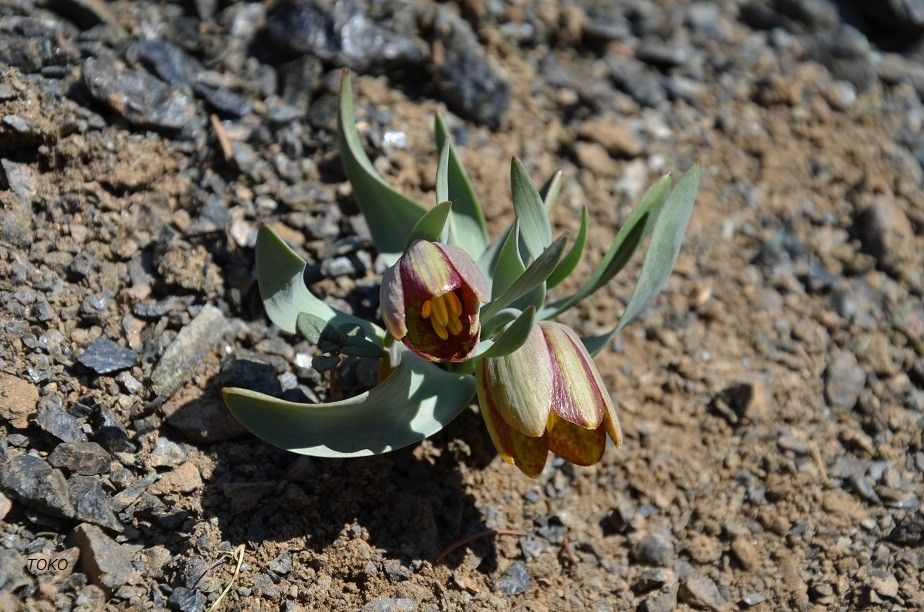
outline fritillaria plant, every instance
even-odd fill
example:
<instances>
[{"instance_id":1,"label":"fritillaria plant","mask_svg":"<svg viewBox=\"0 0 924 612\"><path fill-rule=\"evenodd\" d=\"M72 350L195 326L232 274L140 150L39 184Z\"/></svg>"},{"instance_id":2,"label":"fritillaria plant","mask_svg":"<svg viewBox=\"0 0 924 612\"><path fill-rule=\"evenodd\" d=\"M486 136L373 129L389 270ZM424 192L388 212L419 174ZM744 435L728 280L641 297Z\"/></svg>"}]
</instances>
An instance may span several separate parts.
<instances>
[{"instance_id":1,"label":"fritillaria plant","mask_svg":"<svg viewBox=\"0 0 924 612\"><path fill-rule=\"evenodd\" d=\"M343 166L377 249L390 267L383 274L380 293L381 325L337 310L310 293L303 280L305 262L266 225L260 227L256 247L257 280L267 315L283 331L300 334L318 348L313 364L319 372L335 368L343 355L379 360L380 381L372 390L344 400L317 404L295 403L241 388L225 388L222 393L229 409L250 431L268 442L297 453L325 457L352 457L383 453L415 443L441 430L477 396L486 427L501 457L532 478L542 472L549 451L577 465L592 465L602 458L608 436L618 447L623 439L615 406L591 357L639 315L664 286L677 259L699 184L700 168L694 167L673 184L669 176L662 177L645 192L593 273L574 294L548 301L547 292L573 273L585 251L589 216L584 208L577 236L566 251L566 237L553 238L549 217L561 188L560 171L538 189L519 160L511 162L511 185L515 221L492 243L481 208L441 117L435 117L435 137L439 158L436 181L436 205L429 210L389 187L366 156L355 128L350 80L345 71L339 99L338 142ZM619 320L609 332L585 338L554 319L601 288L623 268L646 238L648 245L636 286Z\"/></svg>"}]
</instances>

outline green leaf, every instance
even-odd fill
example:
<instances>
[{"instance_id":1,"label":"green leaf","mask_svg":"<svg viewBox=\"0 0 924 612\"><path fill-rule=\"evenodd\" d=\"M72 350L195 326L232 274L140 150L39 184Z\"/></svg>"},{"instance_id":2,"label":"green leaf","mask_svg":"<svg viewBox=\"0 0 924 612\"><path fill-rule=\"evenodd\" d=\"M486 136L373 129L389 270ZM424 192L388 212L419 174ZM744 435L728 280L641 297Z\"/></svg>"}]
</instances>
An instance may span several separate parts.
<instances>
[{"instance_id":1,"label":"green leaf","mask_svg":"<svg viewBox=\"0 0 924 612\"><path fill-rule=\"evenodd\" d=\"M659 212L670 190L671 184L670 175L665 175L650 187L644 194L615 237L609 249L591 276L576 293L553 303L540 311L540 318L545 319L553 318L572 307L601 288L625 266L643 239L650 234Z\"/></svg>"},{"instance_id":2,"label":"green leaf","mask_svg":"<svg viewBox=\"0 0 924 612\"><path fill-rule=\"evenodd\" d=\"M562 259L549 277L546 282L547 288L551 289L561 283L575 268L580 261L583 254L588 233L588 212L586 207L583 207L581 215L581 223L577 237L570 251Z\"/></svg>"},{"instance_id":3,"label":"green leaf","mask_svg":"<svg viewBox=\"0 0 924 612\"><path fill-rule=\"evenodd\" d=\"M419 239L434 242L440 241L445 226L452 207L452 203L448 201L444 201L427 212L415 225L411 231L405 248L414 241Z\"/></svg>"},{"instance_id":4,"label":"green leaf","mask_svg":"<svg viewBox=\"0 0 924 612\"><path fill-rule=\"evenodd\" d=\"M323 339L333 343L339 344L341 340L340 335L336 328L327 321L311 313L303 312L297 316L296 323L296 330L310 343L316 345Z\"/></svg>"},{"instance_id":5,"label":"green leaf","mask_svg":"<svg viewBox=\"0 0 924 612\"><path fill-rule=\"evenodd\" d=\"M338 365L340 360L339 356L331 355L317 355L312 360L312 367L319 373L323 373L334 368Z\"/></svg>"},{"instance_id":6,"label":"green leaf","mask_svg":"<svg viewBox=\"0 0 924 612\"><path fill-rule=\"evenodd\" d=\"M450 134L441 116L436 113L434 121L434 127L436 146L441 155L440 165L444 149L448 150L446 164L446 173L447 193L444 197L439 195L439 180L437 181L438 201L449 200L454 203L452 214L452 227L459 245L476 260L482 255L488 243L487 225L478 199L456 151Z\"/></svg>"},{"instance_id":7,"label":"green leaf","mask_svg":"<svg viewBox=\"0 0 924 612\"><path fill-rule=\"evenodd\" d=\"M469 404L475 389L474 379L469 375L450 373L409 353L404 353L400 365L379 385L366 393L341 401L318 404L304 404L286 401L249 390L234 388L223 388L224 400L231 413L250 431L267 442L295 453L323 457L354 457L385 453L417 442L438 432L450 422Z\"/></svg>"},{"instance_id":8,"label":"green leaf","mask_svg":"<svg viewBox=\"0 0 924 612\"><path fill-rule=\"evenodd\" d=\"M513 228L513 223L500 236L487 247L478 261L479 267L485 275L487 279L492 280L495 272L500 251Z\"/></svg>"},{"instance_id":9,"label":"green leaf","mask_svg":"<svg viewBox=\"0 0 924 612\"><path fill-rule=\"evenodd\" d=\"M542 199L546 214L550 219L552 211L559 199L563 180L562 181L563 174L560 169L551 176L546 182L539 191Z\"/></svg>"},{"instance_id":10,"label":"green leaf","mask_svg":"<svg viewBox=\"0 0 924 612\"><path fill-rule=\"evenodd\" d=\"M693 166L677 183L667 197L655 221L650 244L647 251L635 289L617 325L608 333L601 336L581 339L592 355L605 345L628 324L635 320L665 286L676 263L685 234L698 190L702 171L699 166Z\"/></svg>"},{"instance_id":11,"label":"green leaf","mask_svg":"<svg viewBox=\"0 0 924 612\"><path fill-rule=\"evenodd\" d=\"M482 314L483 320L489 320L492 316L513 303L521 297L527 294L545 281L555 268L562 255L566 238L562 236L557 239L547 248L497 297L484 307Z\"/></svg>"},{"instance_id":12,"label":"green leaf","mask_svg":"<svg viewBox=\"0 0 924 612\"><path fill-rule=\"evenodd\" d=\"M450 150L448 141L444 141L439 156L436 178L436 195L437 203L448 201L450 200L449 191L449 162Z\"/></svg>"},{"instance_id":13,"label":"green leaf","mask_svg":"<svg viewBox=\"0 0 924 612\"><path fill-rule=\"evenodd\" d=\"M293 333L297 332L297 320L300 313L308 313L327 323L335 326L351 322L361 327L367 337L378 340L385 337L384 331L372 323L349 314L336 310L312 294L307 288L304 282L305 261L282 240L273 231L268 225L262 224L259 229L255 248L257 281L265 309L271 321L284 332Z\"/></svg>"},{"instance_id":14,"label":"green leaf","mask_svg":"<svg viewBox=\"0 0 924 612\"><path fill-rule=\"evenodd\" d=\"M519 223L515 222L512 230L508 234L500 250L493 270L492 287L492 297L497 297L512 284L515 279L526 269L520 257L518 243Z\"/></svg>"},{"instance_id":15,"label":"green leaf","mask_svg":"<svg viewBox=\"0 0 924 612\"><path fill-rule=\"evenodd\" d=\"M412 200L401 194L388 185L375 169L362 147L360 139L355 127L351 85L348 71L344 70L340 89L337 142L344 170L352 186L356 202L366 219L375 245L389 265L395 262L402 252L409 233L416 223L425 213L425 209Z\"/></svg>"},{"instance_id":16,"label":"green leaf","mask_svg":"<svg viewBox=\"0 0 924 612\"><path fill-rule=\"evenodd\" d=\"M511 186L514 208L520 227L520 235L529 261L535 259L551 242L551 228L544 204L536 187L522 163L518 158L514 157L511 166Z\"/></svg>"},{"instance_id":17,"label":"green leaf","mask_svg":"<svg viewBox=\"0 0 924 612\"><path fill-rule=\"evenodd\" d=\"M513 352L522 346L530 332L534 322L536 310L534 306L529 306L500 333L495 338L480 343L479 350L476 354L481 357L499 357Z\"/></svg>"}]
</instances>

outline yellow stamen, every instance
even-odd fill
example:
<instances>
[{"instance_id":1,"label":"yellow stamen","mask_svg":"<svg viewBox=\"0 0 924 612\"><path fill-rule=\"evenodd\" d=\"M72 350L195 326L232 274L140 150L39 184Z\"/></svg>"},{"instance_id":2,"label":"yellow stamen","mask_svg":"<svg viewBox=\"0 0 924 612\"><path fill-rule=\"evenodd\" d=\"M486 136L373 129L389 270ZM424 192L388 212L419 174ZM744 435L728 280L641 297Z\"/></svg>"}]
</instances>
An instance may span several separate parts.
<instances>
[{"instance_id":1,"label":"yellow stamen","mask_svg":"<svg viewBox=\"0 0 924 612\"><path fill-rule=\"evenodd\" d=\"M448 324L449 318L444 296L438 296L432 300L433 307L432 309L433 319L434 323L438 322L441 327L445 327Z\"/></svg>"},{"instance_id":2,"label":"yellow stamen","mask_svg":"<svg viewBox=\"0 0 924 612\"><path fill-rule=\"evenodd\" d=\"M448 334L446 326L439 324L435 316L432 320L432 325L434 330L439 337L443 340L448 340Z\"/></svg>"},{"instance_id":3,"label":"yellow stamen","mask_svg":"<svg viewBox=\"0 0 924 612\"><path fill-rule=\"evenodd\" d=\"M454 317L449 320L448 327L449 331L454 335L459 334L462 329L462 324L458 317Z\"/></svg>"},{"instance_id":4,"label":"yellow stamen","mask_svg":"<svg viewBox=\"0 0 924 612\"><path fill-rule=\"evenodd\" d=\"M447 299L450 312L457 317L462 313L462 306L460 301L458 297L453 290L443 296Z\"/></svg>"},{"instance_id":5,"label":"yellow stamen","mask_svg":"<svg viewBox=\"0 0 924 612\"><path fill-rule=\"evenodd\" d=\"M432 304L430 300L426 300L423 304L421 308L421 316L426 319L430 317L432 310Z\"/></svg>"}]
</instances>

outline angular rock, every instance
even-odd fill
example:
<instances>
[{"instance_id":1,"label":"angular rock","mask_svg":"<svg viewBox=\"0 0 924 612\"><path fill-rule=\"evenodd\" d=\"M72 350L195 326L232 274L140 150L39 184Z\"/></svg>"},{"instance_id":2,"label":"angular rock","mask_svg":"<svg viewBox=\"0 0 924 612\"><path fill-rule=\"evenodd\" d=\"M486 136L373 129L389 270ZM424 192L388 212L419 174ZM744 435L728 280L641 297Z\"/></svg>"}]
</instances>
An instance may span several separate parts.
<instances>
[{"instance_id":1,"label":"angular rock","mask_svg":"<svg viewBox=\"0 0 924 612\"><path fill-rule=\"evenodd\" d=\"M371 600L362 608L362 612L412 612L417 610L418 606L415 600L408 598L391 598L379 597Z\"/></svg>"},{"instance_id":2,"label":"angular rock","mask_svg":"<svg viewBox=\"0 0 924 612\"><path fill-rule=\"evenodd\" d=\"M157 39L149 39L139 43L137 47L138 59L164 81L175 87L190 87L205 69L203 65L179 46Z\"/></svg>"},{"instance_id":3,"label":"angular rock","mask_svg":"<svg viewBox=\"0 0 924 612\"><path fill-rule=\"evenodd\" d=\"M919 546L924 545L924 516L919 512L912 512L900 520L888 535L889 542L890 541L903 546Z\"/></svg>"},{"instance_id":4,"label":"angular rock","mask_svg":"<svg viewBox=\"0 0 924 612\"><path fill-rule=\"evenodd\" d=\"M694 607L701 609L712 610L717 612L725 608L726 602L715 583L707 577L702 576L698 577L694 576L683 582L680 586L679 593L678 593L680 600Z\"/></svg>"},{"instance_id":5,"label":"angular rock","mask_svg":"<svg viewBox=\"0 0 924 612\"><path fill-rule=\"evenodd\" d=\"M866 209L858 218L854 226L854 230L861 240L864 250L874 256L884 269L895 272L900 271L901 264L914 255L914 233L907 216L895 203L887 200L879 200Z\"/></svg>"},{"instance_id":6,"label":"angular rock","mask_svg":"<svg viewBox=\"0 0 924 612\"><path fill-rule=\"evenodd\" d=\"M180 331L164 352L157 366L151 374L152 388L158 397L169 397L192 375L195 369L220 342L224 334L236 329L237 325L231 325L216 307L206 304L192 321Z\"/></svg>"},{"instance_id":7,"label":"angular rock","mask_svg":"<svg viewBox=\"0 0 924 612\"><path fill-rule=\"evenodd\" d=\"M24 586L31 584L31 580L26 572L27 559L20 555L17 551L4 548L0 548L0 592L11 592Z\"/></svg>"},{"instance_id":8,"label":"angular rock","mask_svg":"<svg viewBox=\"0 0 924 612\"><path fill-rule=\"evenodd\" d=\"M46 461L39 457L31 455L21 455L10 460L0 468L0 487L15 500L32 509L58 517L69 518L74 516L75 509L71 502L67 482L60 470L52 468Z\"/></svg>"},{"instance_id":9,"label":"angular rock","mask_svg":"<svg viewBox=\"0 0 924 612\"><path fill-rule=\"evenodd\" d=\"M98 444L90 441L74 441L57 445L50 455L48 461L53 467L65 468L71 472L87 476L102 474L109 472L112 459L109 453Z\"/></svg>"},{"instance_id":10,"label":"angular rock","mask_svg":"<svg viewBox=\"0 0 924 612\"><path fill-rule=\"evenodd\" d=\"M42 398L35 421L40 428L55 437L65 442L85 441L87 437L83 430L81 421L64 410L60 396L53 394Z\"/></svg>"},{"instance_id":11,"label":"angular rock","mask_svg":"<svg viewBox=\"0 0 924 612\"><path fill-rule=\"evenodd\" d=\"M135 553L134 547L118 543L110 538L96 525L81 524L72 531L70 535L71 544L80 548L80 557L81 571L95 584L109 592L127 583L131 579L134 569L132 562Z\"/></svg>"},{"instance_id":12,"label":"angular rock","mask_svg":"<svg viewBox=\"0 0 924 612\"><path fill-rule=\"evenodd\" d=\"M0 160L4 174L6 186L22 201L29 202L35 194L35 181L33 173L31 169L28 165L5 159Z\"/></svg>"},{"instance_id":13,"label":"angular rock","mask_svg":"<svg viewBox=\"0 0 924 612\"><path fill-rule=\"evenodd\" d=\"M200 488L203 484L199 470L193 463L186 462L173 470L163 475L159 481L150 488L150 493L157 494L190 493Z\"/></svg>"},{"instance_id":14,"label":"angular rock","mask_svg":"<svg viewBox=\"0 0 924 612\"><path fill-rule=\"evenodd\" d=\"M222 387L238 387L252 390L269 395L278 396L282 393L282 388L279 380L276 376L276 370L272 365L250 359L232 358L225 361L219 376L219 382Z\"/></svg>"},{"instance_id":15,"label":"angular rock","mask_svg":"<svg viewBox=\"0 0 924 612\"><path fill-rule=\"evenodd\" d=\"M461 116L496 129L499 125L509 103L510 87L504 78L491 67L474 33L468 23L448 9L439 7L434 25L435 38L443 45L444 55L438 69L437 86L447 104Z\"/></svg>"},{"instance_id":16,"label":"angular rock","mask_svg":"<svg viewBox=\"0 0 924 612\"><path fill-rule=\"evenodd\" d=\"M124 528L114 515L110 496L103 490L99 480L90 476L76 474L71 476L68 482L69 493L75 510L75 516L80 520L93 523L120 533Z\"/></svg>"},{"instance_id":17,"label":"angular rock","mask_svg":"<svg viewBox=\"0 0 924 612\"><path fill-rule=\"evenodd\" d=\"M188 440L198 443L213 443L232 439L242 435L247 431L240 423L228 410L224 403L216 398L203 396L181 406L177 406L169 403L164 406L164 413L167 417L168 424L181 433Z\"/></svg>"},{"instance_id":18,"label":"angular rock","mask_svg":"<svg viewBox=\"0 0 924 612\"><path fill-rule=\"evenodd\" d=\"M185 461L187 457L186 453L179 445L165 437L158 437L157 441L154 448L151 453L147 463L152 467L176 467Z\"/></svg>"},{"instance_id":19,"label":"angular rock","mask_svg":"<svg viewBox=\"0 0 924 612\"><path fill-rule=\"evenodd\" d=\"M200 591L182 586L178 586L173 591L168 599L167 604L170 609L179 612L199 612L205 608L206 598L204 594Z\"/></svg>"},{"instance_id":20,"label":"angular rock","mask_svg":"<svg viewBox=\"0 0 924 612\"><path fill-rule=\"evenodd\" d=\"M837 351L832 356L832 360L826 371L825 382L825 391L829 402L833 405L840 408L851 409L855 406L860 393L865 386L866 374L860 367L854 353L847 351Z\"/></svg>"},{"instance_id":21,"label":"angular rock","mask_svg":"<svg viewBox=\"0 0 924 612\"><path fill-rule=\"evenodd\" d=\"M101 336L88 345L78 359L81 364L99 374L106 374L130 368L136 363L137 355L129 348L123 347L106 337Z\"/></svg>"},{"instance_id":22,"label":"angular rock","mask_svg":"<svg viewBox=\"0 0 924 612\"><path fill-rule=\"evenodd\" d=\"M494 589L503 594L509 596L513 596L527 591L530 587L530 579L526 565L523 561L517 561L507 569L507 571L495 582Z\"/></svg>"},{"instance_id":23,"label":"angular rock","mask_svg":"<svg viewBox=\"0 0 924 612\"><path fill-rule=\"evenodd\" d=\"M37 387L31 383L19 377L0 372L0 418L16 429L24 429L28 427L31 418L36 414L39 395Z\"/></svg>"},{"instance_id":24,"label":"angular rock","mask_svg":"<svg viewBox=\"0 0 924 612\"><path fill-rule=\"evenodd\" d=\"M88 29L101 24L117 26L118 22L107 3L102 0L48 0L44 5L49 9L63 16L82 28Z\"/></svg>"},{"instance_id":25,"label":"angular rock","mask_svg":"<svg viewBox=\"0 0 924 612\"><path fill-rule=\"evenodd\" d=\"M638 562L649 565L662 566L667 567L671 565L675 555L674 546L670 539L663 534L655 532L644 536L632 547L632 555Z\"/></svg>"},{"instance_id":26,"label":"angular rock","mask_svg":"<svg viewBox=\"0 0 924 612\"><path fill-rule=\"evenodd\" d=\"M91 95L98 101L105 104L131 124L141 127L177 131L187 126L196 117L196 108L189 96L169 86L145 72L123 68L115 62L108 59L90 57L83 63L83 80Z\"/></svg>"}]
</instances>

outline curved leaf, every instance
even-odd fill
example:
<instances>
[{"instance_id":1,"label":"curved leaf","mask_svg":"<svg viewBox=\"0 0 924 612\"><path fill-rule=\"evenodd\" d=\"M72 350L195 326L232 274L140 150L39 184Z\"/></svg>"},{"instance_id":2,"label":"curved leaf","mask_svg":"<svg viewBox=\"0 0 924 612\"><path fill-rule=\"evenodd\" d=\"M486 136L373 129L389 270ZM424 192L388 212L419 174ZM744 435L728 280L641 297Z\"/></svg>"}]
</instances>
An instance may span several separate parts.
<instances>
[{"instance_id":1,"label":"curved leaf","mask_svg":"<svg viewBox=\"0 0 924 612\"><path fill-rule=\"evenodd\" d=\"M570 251L562 259L547 280L546 283L547 288L551 289L561 283L575 268L579 262L583 254L588 233L588 212L586 207L583 207L581 215L581 223L577 237Z\"/></svg>"},{"instance_id":2,"label":"curved leaf","mask_svg":"<svg viewBox=\"0 0 924 612\"><path fill-rule=\"evenodd\" d=\"M305 404L287 401L246 389L226 388L222 391L227 408L247 429L268 443L296 453L321 457L356 457L385 453L417 442L438 432L456 417L469 403L475 391L474 379L470 375L450 373L409 353L405 353L396 369L381 383L370 391L349 399L329 403Z\"/></svg>"},{"instance_id":3,"label":"curved leaf","mask_svg":"<svg viewBox=\"0 0 924 612\"><path fill-rule=\"evenodd\" d=\"M442 151L447 149L446 171L447 193L443 196L439 195L440 184L437 180L438 200L451 200L454 204L452 215L452 225L459 245L464 249L476 260L481 257L488 243L487 225L480 204L453 144L451 136L441 116L436 114L434 120L434 130L437 150L441 153L440 165L442 166Z\"/></svg>"},{"instance_id":4,"label":"curved leaf","mask_svg":"<svg viewBox=\"0 0 924 612\"><path fill-rule=\"evenodd\" d=\"M499 357L513 352L523 345L533 326L536 310L534 306L529 306L499 334L491 340L484 341L490 343L484 347L483 351L478 351L477 356L486 358L491 357Z\"/></svg>"},{"instance_id":5,"label":"curved leaf","mask_svg":"<svg viewBox=\"0 0 924 612\"><path fill-rule=\"evenodd\" d=\"M555 268L563 252L566 237L562 236L557 239L547 248L497 297L484 307L482 314L483 320L488 320L501 310L512 304L544 282Z\"/></svg>"},{"instance_id":6,"label":"curved leaf","mask_svg":"<svg viewBox=\"0 0 924 612\"><path fill-rule=\"evenodd\" d=\"M443 145L439 150L439 155L436 178L436 195L437 203L450 200L449 191L449 159L450 151L448 141L444 141Z\"/></svg>"},{"instance_id":7,"label":"curved leaf","mask_svg":"<svg viewBox=\"0 0 924 612\"><path fill-rule=\"evenodd\" d=\"M552 211L557 203L559 199L563 181L563 172L559 169L546 182L539 191L547 216L551 216Z\"/></svg>"},{"instance_id":8,"label":"curved leaf","mask_svg":"<svg viewBox=\"0 0 924 612\"><path fill-rule=\"evenodd\" d=\"M397 260L403 250L408 234L417 222L425 213L425 209L388 185L375 169L362 147L360 139L355 127L351 85L348 71L344 69L340 89L338 118L337 142L344 170L352 186L356 203L366 218L375 245L386 261L390 264Z\"/></svg>"},{"instance_id":9,"label":"curved leaf","mask_svg":"<svg viewBox=\"0 0 924 612\"><path fill-rule=\"evenodd\" d=\"M440 241L448 218L452 207L452 203L448 201L444 201L427 212L415 225L411 231L407 241L406 249L414 241L419 239L434 242Z\"/></svg>"},{"instance_id":10,"label":"curved leaf","mask_svg":"<svg viewBox=\"0 0 924 612\"><path fill-rule=\"evenodd\" d=\"M303 282L306 262L265 224L260 225L255 248L257 280L264 307L271 321L284 332L293 333L297 332L297 321L300 313L308 313L335 327L344 324L358 325L368 337L381 341L385 332L369 321L336 310L312 294Z\"/></svg>"},{"instance_id":11,"label":"curved leaf","mask_svg":"<svg viewBox=\"0 0 924 612\"><path fill-rule=\"evenodd\" d=\"M617 325L609 333L599 336L581 339L591 354L595 354L628 324L635 320L665 286L677 260L698 190L702 171L699 166L693 166L677 183L667 197L655 222L650 242L635 289Z\"/></svg>"},{"instance_id":12,"label":"curved leaf","mask_svg":"<svg viewBox=\"0 0 924 612\"><path fill-rule=\"evenodd\" d=\"M511 164L511 189L515 213L520 226L520 234L529 262L538 257L551 242L551 228L544 204L536 187L522 163L518 158L514 157Z\"/></svg>"},{"instance_id":13,"label":"curved leaf","mask_svg":"<svg viewBox=\"0 0 924 612\"><path fill-rule=\"evenodd\" d=\"M525 270L525 266L521 260L518 247L519 223L515 221L512 230L508 233L499 252L493 269L492 288L492 297L498 297Z\"/></svg>"},{"instance_id":14,"label":"curved leaf","mask_svg":"<svg viewBox=\"0 0 924 612\"><path fill-rule=\"evenodd\" d=\"M643 239L651 233L654 223L671 187L670 175L665 175L650 187L644 194L616 235L609 249L591 276L575 294L552 303L540 312L540 317L544 319L552 318L567 310L598 290L616 275L628 262Z\"/></svg>"}]
</instances>

